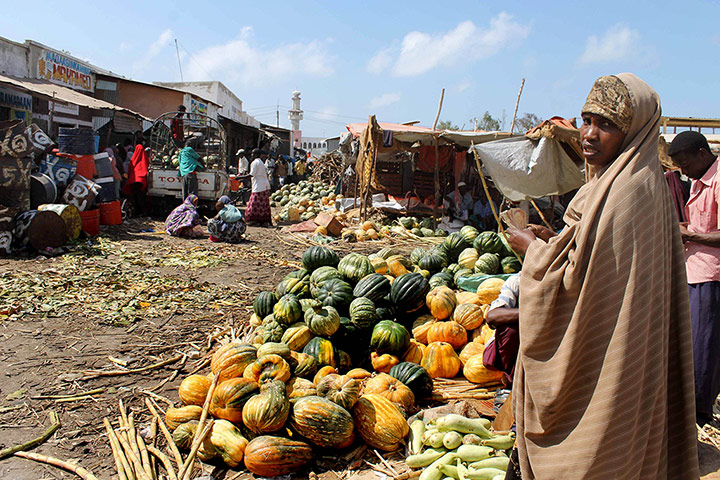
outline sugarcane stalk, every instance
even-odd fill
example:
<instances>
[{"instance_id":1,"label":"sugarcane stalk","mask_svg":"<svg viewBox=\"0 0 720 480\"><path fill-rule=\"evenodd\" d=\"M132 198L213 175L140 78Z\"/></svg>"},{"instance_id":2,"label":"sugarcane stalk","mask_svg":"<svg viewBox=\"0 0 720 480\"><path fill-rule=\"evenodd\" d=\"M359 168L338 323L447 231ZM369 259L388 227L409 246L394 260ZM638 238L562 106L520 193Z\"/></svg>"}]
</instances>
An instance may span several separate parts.
<instances>
[{"instance_id":1,"label":"sugarcane stalk","mask_svg":"<svg viewBox=\"0 0 720 480\"><path fill-rule=\"evenodd\" d=\"M178 470L182 468L183 462L182 457L173 439L172 435L169 430L164 421L159 415L157 411L151 402L149 398L145 397L146 404L151 412L158 421L158 424L165 437L168 447L174 458L177 465Z\"/></svg>"}]
</instances>

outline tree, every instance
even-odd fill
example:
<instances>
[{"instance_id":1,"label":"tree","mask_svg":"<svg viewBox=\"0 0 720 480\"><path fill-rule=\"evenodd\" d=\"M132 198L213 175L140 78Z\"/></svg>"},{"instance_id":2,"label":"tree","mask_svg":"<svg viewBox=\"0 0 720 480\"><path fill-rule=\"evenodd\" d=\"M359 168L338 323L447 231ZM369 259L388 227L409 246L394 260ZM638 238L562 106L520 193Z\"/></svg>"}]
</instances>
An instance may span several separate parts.
<instances>
[{"instance_id":1,"label":"tree","mask_svg":"<svg viewBox=\"0 0 720 480\"><path fill-rule=\"evenodd\" d=\"M486 111L478 122L477 127L478 129L486 131L498 131L500 128L500 121L492 117L488 111Z\"/></svg>"},{"instance_id":2,"label":"tree","mask_svg":"<svg viewBox=\"0 0 720 480\"><path fill-rule=\"evenodd\" d=\"M458 126L454 125L453 125L451 121L441 120L437 122L436 129L439 130L459 130Z\"/></svg>"},{"instance_id":3,"label":"tree","mask_svg":"<svg viewBox=\"0 0 720 480\"><path fill-rule=\"evenodd\" d=\"M541 123L543 120L533 113L528 113L526 112L520 117L516 119L515 126L516 131L523 133L535 127Z\"/></svg>"}]
</instances>

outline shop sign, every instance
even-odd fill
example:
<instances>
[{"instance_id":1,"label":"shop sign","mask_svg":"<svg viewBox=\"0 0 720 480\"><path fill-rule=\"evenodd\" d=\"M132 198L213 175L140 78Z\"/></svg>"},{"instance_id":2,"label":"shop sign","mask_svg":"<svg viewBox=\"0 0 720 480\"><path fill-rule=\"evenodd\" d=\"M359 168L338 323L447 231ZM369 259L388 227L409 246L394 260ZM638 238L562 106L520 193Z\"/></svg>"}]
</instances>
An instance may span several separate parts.
<instances>
[{"instance_id":1,"label":"shop sign","mask_svg":"<svg viewBox=\"0 0 720 480\"><path fill-rule=\"evenodd\" d=\"M94 88L92 71L89 67L59 53L47 50L41 50L37 65L38 71L38 78L47 80L51 82L78 90L88 91L92 92Z\"/></svg>"},{"instance_id":2,"label":"shop sign","mask_svg":"<svg viewBox=\"0 0 720 480\"><path fill-rule=\"evenodd\" d=\"M0 106L8 107L12 109L30 111L32 110L32 96L27 94L21 93L11 89L0 87Z\"/></svg>"},{"instance_id":3,"label":"shop sign","mask_svg":"<svg viewBox=\"0 0 720 480\"><path fill-rule=\"evenodd\" d=\"M195 114L207 116L208 114L208 105L191 98L190 103L190 111L189 120L198 123L203 124L207 121L205 117L201 117Z\"/></svg>"},{"instance_id":4,"label":"shop sign","mask_svg":"<svg viewBox=\"0 0 720 480\"><path fill-rule=\"evenodd\" d=\"M49 108L51 112L57 113L61 113L75 116L79 115L79 106L74 104L54 102L49 102Z\"/></svg>"}]
</instances>

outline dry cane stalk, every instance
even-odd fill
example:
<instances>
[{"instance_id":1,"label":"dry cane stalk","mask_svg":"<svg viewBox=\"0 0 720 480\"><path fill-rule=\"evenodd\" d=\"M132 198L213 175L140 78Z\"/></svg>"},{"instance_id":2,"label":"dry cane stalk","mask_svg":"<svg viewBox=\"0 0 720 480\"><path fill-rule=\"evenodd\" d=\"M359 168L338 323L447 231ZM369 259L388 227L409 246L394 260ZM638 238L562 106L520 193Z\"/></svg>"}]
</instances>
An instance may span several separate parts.
<instances>
[{"instance_id":1,"label":"dry cane stalk","mask_svg":"<svg viewBox=\"0 0 720 480\"><path fill-rule=\"evenodd\" d=\"M177 480L177 477L173 467L170 459L163 453L155 447L151 445L147 445L149 452L153 455L158 458L165 468L168 474L169 480Z\"/></svg>"},{"instance_id":2,"label":"dry cane stalk","mask_svg":"<svg viewBox=\"0 0 720 480\"><path fill-rule=\"evenodd\" d=\"M153 415L158 421L158 424L165 437L168 447L168 448L173 455L178 469L182 468L183 462L182 457L173 439L172 435L166 425L163 419L159 415L157 411L151 402L149 398L145 397L146 404Z\"/></svg>"},{"instance_id":3,"label":"dry cane stalk","mask_svg":"<svg viewBox=\"0 0 720 480\"><path fill-rule=\"evenodd\" d=\"M132 448L126 440L118 435L118 439L124 450L126 455L130 461L133 465L138 479L143 480L153 480L146 473L144 469L141 461L135 454Z\"/></svg>"},{"instance_id":4,"label":"dry cane stalk","mask_svg":"<svg viewBox=\"0 0 720 480\"><path fill-rule=\"evenodd\" d=\"M139 447L137 443L137 434L134 421L134 414L131 412L128 416L128 428L127 435L128 443L133 450L133 452L138 459L142 459L141 454Z\"/></svg>"},{"instance_id":5,"label":"dry cane stalk","mask_svg":"<svg viewBox=\"0 0 720 480\"><path fill-rule=\"evenodd\" d=\"M189 480L190 476L192 473L195 457L205 438L213 426L214 420L211 419L207 424L198 437L197 434L200 430L198 428L192 448L183 466L183 468L177 476L182 480Z\"/></svg>"},{"instance_id":6,"label":"dry cane stalk","mask_svg":"<svg viewBox=\"0 0 720 480\"><path fill-rule=\"evenodd\" d=\"M103 418L103 422L106 428L114 459L115 459L119 480L136 480L132 469L130 466L123 452L118 439L107 418Z\"/></svg>"},{"instance_id":7,"label":"dry cane stalk","mask_svg":"<svg viewBox=\"0 0 720 480\"><path fill-rule=\"evenodd\" d=\"M21 451L14 454L16 456L55 466L75 474L85 480L99 480L93 473L82 467L74 465L54 457L28 452Z\"/></svg>"},{"instance_id":8,"label":"dry cane stalk","mask_svg":"<svg viewBox=\"0 0 720 480\"><path fill-rule=\"evenodd\" d=\"M152 480L156 480L155 475L153 471L148 452L144 441L140 434L136 432L136 443L139 449L140 453L140 457L144 467L145 471Z\"/></svg>"}]
</instances>

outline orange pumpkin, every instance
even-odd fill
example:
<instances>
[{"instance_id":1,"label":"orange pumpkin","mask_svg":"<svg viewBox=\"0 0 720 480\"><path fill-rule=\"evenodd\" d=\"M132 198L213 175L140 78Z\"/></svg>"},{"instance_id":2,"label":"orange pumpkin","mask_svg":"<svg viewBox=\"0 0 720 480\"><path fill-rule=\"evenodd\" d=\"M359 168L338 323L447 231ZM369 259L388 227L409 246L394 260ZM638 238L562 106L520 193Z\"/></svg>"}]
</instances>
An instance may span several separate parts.
<instances>
[{"instance_id":1,"label":"orange pumpkin","mask_svg":"<svg viewBox=\"0 0 720 480\"><path fill-rule=\"evenodd\" d=\"M461 292L456 294L457 304L472 304L481 305L481 300L477 293L471 292Z\"/></svg>"},{"instance_id":2,"label":"orange pumpkin","mask_svg":"<svg viewBox=\"0 0 720 480\"><path fill-rule=\"evenodd\" d=\"M378 257L376 257L371 260L371 263L376 273L384 275L388 272L388 267L387 263L384 258Z\"/></svg>"},{"instance_id":3,"label":"orange pumpkin","mask_svg":"<svg viewBox=\"0 0 720 480\"><path fill-rule=\"evenodd\" d=\"M496 331L489 326L490 325L484 324L481 328L474 330L473 341L474 342L482 343L484 346L494 335Z\"/></svg>"},{"instance_id":4,"label":"orange pumpkin","mask_svg":"<svg viewBox=\"0 0 720 480\"><path fill-rule=\"evenodd\" d=\"M372 447L385 451L393 451L399 448L409 431L408 423L397 406L383 396L376 394L366 394L361 397L352 409L352 414L356 430L365 442Z\"/></svg>"},{"instance_id":5,"label":"orange pumpkin","mask_svg":"<svg viewBox=\"0 0 720 480\"><path fill-rule=\"evenodd\" d=\"M203 406L209 389L211 385L211 381L206 376L194 374L187 377L180 384L178 391L179 397L183 404L188 405L194 405Z\"/></svg>"},{"instance_id":6,"label":"orange pumpkin","mask_svg":"<svg viewBox=\"0 0 720 480\"><path fill-rule=\"evenodd\" d=\"M427 333L432 324L436 322L435 318L431 315L422 315L416 319L413 323L412 332L414 339L423 344L427 345L428 342L427 337Z\"/></svg>"},{"instance_id":7,"label":"orange pumpkin","mask_svg":"<svg viewBox=\"0 0 720 480\"><path fill-rule=\"evenodd\" d=\"M400 405L405 409L410 408L415 402L415 397L411 389L395 378L385 373L381 373L376 376L368 379L363 390L363 395L368 394L378 394L386 398L392 402Z\"/></svg>"},{"instance_id":8,"label":"orange pumpkin","mask_svg":"<svg viewBox=\"0 0 720 480\"><path fill-rule=\"evenodd\" d=\"M300 377L296 377L287 382L286 392L289 399L298 398L315 395L317 394L316 387L312 381Z\"/></svg>"},{"instance_id":9,"label":"orange pumpkin","mask_svg":"<svg viewBox=\"0 0 720 480\"><path fill-rule=\"evenodd\" d=\"M221 375L219 381L222 382L230 378L242 376L246 366L255 361L257 357L257 350L255 346L249 344L235 341L237 342L231 342L219 348L213 355L211 361L211 369L212 373Z\"/></svg>"},{"instance_id":10,"label":"orange pumpkin","mask_svg":"<svg viewBox=\"0 0 720 480\"><path fill-rule=\"evenodd\" d=\"M271 380L278 380L282 382L289 380L291 376L291 372L289 364L280 356L276 354L268 354L258 359L251 365L251 370L253 378L258 384L261 384Z\"/></svg>"},{"instance_id":11,"label":"orange pumpkin","mask_svg":"<svg viewBox=\"0 0 720 480\"><path fill-rule=\"evenodd\" d=\"M399 255L394 255L387 259L386 260L389 274L395 278L408 272L406 265L407 259Z\"/></svg>"},{"instance_id":12,"label":"orange pumpkin","mask_svg":"<svg viewBox=\"0 0 720 480\"><path fill-rule=\"evenodd\" d=\"M460 360L464 366L471 357L477 355L482 355L485 347L482 343L478 342L469 342L462 350L459 355Z\"/></svg>"},{"instance_id":13,"label":"orange pumpkin","mask_svg":"<svg viewBox=\"0 0 720 480\"><path fill-rule=\"evenodd\" d=\"M357 380L363 380L371 376L372 374L366 370L361 368L355 368L346 373L346 376L353 378Z\"/></svg>"},{"instance_id":14,"label":"orange pumpkin","mask_svg":"<svg viewBox=\"0 0 720 480\"><path fill-rule=\"evenodd\" d=\"M482 360L482 354L471 357L465 364L463 370L463 374L467 380L473 383L484 386L496 385L503 382L504 372L485 367Z\"/></svg>"},{"instance_id":15,"label":"orange pumpkin","mask_svg":"<svg viewBox=\"0 0 720 480\"><path fill-rule=\"evenodd\" d=\"M347 410L351 409L358 399L360 390L360 382L344 375L329 374L320 381L317 386L317 395L325 398L339 405Z\"/></svg>"},{"instance_id":16,"label":"orange pumpkin","mask_svg":"<svg viewBox=\"0 0 720 480\"><path fill-rule=\"evenodd\" d=\"M461 366L461 362L452 345L445 342L433 342L427 346L421 365L428 373L433 378L453 378L460 370Z\"/></svg>"},{"instance_id":17,"label":"orange pumpkin","mask_svg":"<svg viewBox=\"0 0 720 480\"><path fill-rule=\"evenodd\" d=\"M467 342L467 332L459 323L452 321L446 321L433 324L428 330L427 339L429 343L436 342L446 342L453 346L454 349L458 350L465 346Z\"/></svg>"},{"instance_id":18,"label":"orange pumpkin","mask_svg":"<svg viewBox=\"0 0 720 480\"><path fill-rule=\"evenodd\" d=\"M441 285L431 290L426 297L426 304L434 318L441 320L445 320L451 316L457 304L455 292L447 286Z\"/></svg>"},{"instance_id":19,"label":"orange pumpkin","mask_svg":"<svg viewBox=\"0 0 720 480\"><path fill-rule=\"evenodd\" d=\"M400 362L399 358L390 354L385 354L379 355L375 352L371 352L371 363L373 367L376 371L381 372L388 373L392 367L396 365Z\"/></svg>"},{"instance_id":20,"label":"orange pumpkin","mask_svg":"<svg viewBox=\"0 0 720 480\"><path fill-rule=\"evenodd\" d=\"M406 362L410 362L418 364L421 362L425 348L425 345L411 338L409 347L403 355L402 361Z\"/></svg>"},{"instance_id":21,"label":"orange pumpkin","mask_svg":"<svg viewBox=\"0 0 720 480\"><path fill-rule=\"evenodd\" d=\"M337 374L337 372L335 368L331 366L328 365L323 367L318 370L313 379L313 383L317 386L322 379L326 376L330 374Z\"/></svg>"},{"instance_id":22,"label":"orange pumpkin","mask_svg":"<svg viewBox=\"0 0 720 480\"><path fill-rule=\"evenodd\" d=\"M485 319L482 307L474 304L458 304L455 309L452 316L452 320L458 323L468 331L474 330L480 327Z\"/></svg>"}]
</instances>

